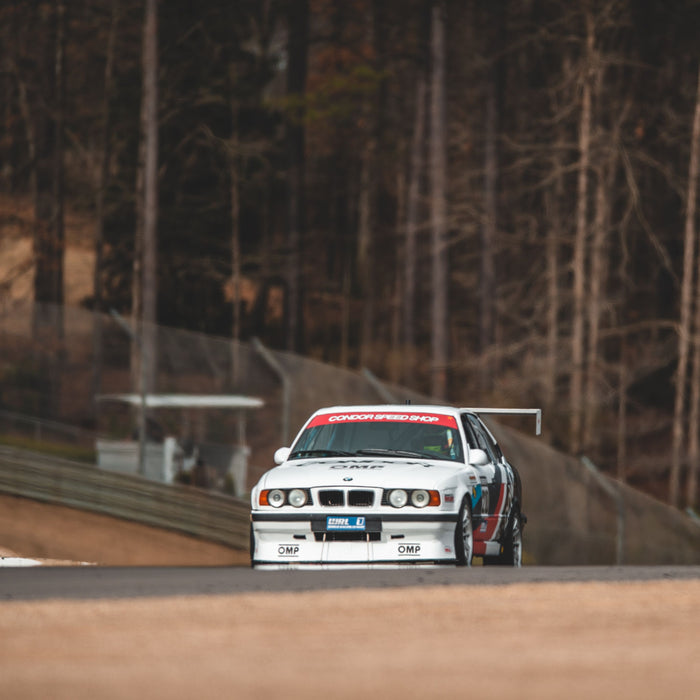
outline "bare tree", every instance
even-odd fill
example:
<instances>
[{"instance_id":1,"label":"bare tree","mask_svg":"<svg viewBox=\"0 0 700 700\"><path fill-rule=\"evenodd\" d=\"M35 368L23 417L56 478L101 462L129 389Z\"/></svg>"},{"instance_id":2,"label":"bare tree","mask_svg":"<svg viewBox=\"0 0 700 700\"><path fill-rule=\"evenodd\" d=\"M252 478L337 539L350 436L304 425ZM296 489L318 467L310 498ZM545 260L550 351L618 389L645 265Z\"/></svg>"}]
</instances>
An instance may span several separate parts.
<instances>
[{"instance_id":1,"label":"bare tree","mask_svg":"<svg viewBox=\"0 0 700 700\"><path fill-rule=\"evenodd\" d=\"M232 122L231 137L228 152L230 183L231 250L232 286L232 334L231 363L231 381L233 388L238 385L240 374L239 344L241 331L241 257L240 234L240 169L237 106L231 99Z\"/></svg>"},{"instance_id":2,"label":"bare tree","mask_svg":"<svg viewBox=\"0 0 700 700\"><path fill-rule=\"evenodd\" d=\"M678 505L679 498L681 454L682 450L685 394L686 365L688 357L690 340L688 328L690 321L691 288L693 280L692 259L695 254L697 236L696 221L696 203L698 188L698 176L700 156L700 69L699 67L696 99L692 131L685 217L685 228L684 273L682 285L681 316L679 331L679 364L676 388L676 400L674 409L672 466L669 487L670 502L674 505ZM698 471L698 461L700 457L700 450L698 433L700 422L700 277L696 277L695 304L695 316L693 324L693 368L692 372L688 454L689 466L686 501L689 506L694 507L697 499ZM698 263L698 270L696 274L700 276L700 263ZM681 369L681 352L683 356L683 366Z\"/></svg>"},{"instance_id":3,"label":"bare tree","mask_svg":"<svg viewBox=\"0 0 700 700\"><path fill-rule=\"evenodd\" d=\"M430 196L432 239L432 324L431 393L434 398L444 400L447 394L448 335L448 289L449 273L447 249L447 163L446 140L445 77L446 50L445 27L445 7L443 2L436 0L432 8L431 39L430 154Z\"/></svg>"},{"instance_id":4,"label":"bare tree","mask_svg":"<svg viewBox=\"0 0 700 700\"><path fill-rule=\"evenodd\" d=\"M402 311L403 345L404 351L402 373L405 382L412 374L415 348L416 260L416 244L419 225L419 209L423 168L423 147L425 135L426 80L424 67L419 65L416 85L415 102L413 117L413 130L410 151L410 164L406 211L403 276L404 276Z\"/></svg>"},{"instance_id":5,"label":"bare tree","mask_svg":"<svg viewBox=\"0 0 700 700\"><path fill-rule=\"evenodd\" d=\"M495 338L496 281L494 264L496 240L498 228L498 195L500 174L499 149L501 72L502 56L505 44L505 13L507 0L499 0L489 3L489 12L494 15L491 19L492 28L490 41L494 55L491 59L486 80L484 140L484 213L481 227L480 296L480 321L479 348L482 360L480 378L482 390L488 391L491 387L492 374L495 370L490 350Z\"/></svg>"},{"instance_id":6,"label":"bare tree","mask_svg":"<svg viewBox=\"0 0 700 700\"><path fill-rule=\"evenodd\" d=\"M142 83L139 154L136 193L137 210L136 215L137 221L133 267L132 296L132 316L135 322L140 320L140 334L132 346L132 382L143 396L153 390L156 378L157 330L156 326L157 282L158 152L158 95L157 88L158 66L158 45L157 0L145 0L142 48ZM146 431L146 412L143 405L139 415L139 430L142 447ZM144 468L142 449L140 469Z\"/></svg>"},{"instance_id":7,"label":"bare tree","mask_svg":"<svg viewBox=\"0 0 700 700\"><path fill-rule=\"evenodd\" d=\"M287 124L288 175L288 196L287 245L288 249L287 282L287 349L292 350L300 350L302 334L301 301L301 246L304 228L305 132L302 116L303 112L299 106L306 89L309 9L307 0L295 0L289 3L288 30L287 94L291 103L299 108Z\"/></svg>"},{"instance_id":8,"label":"bare tree","mask_svg":"<svg viewBox=\"0 0 700 700\"><path fill-rule=\"evenodd\" d=\"M64 0L60 0L40 15L42 39L37 44L38 71L41 77L35 79L34 90L38 92L34 100L27 97L29 91L23 78L18 75L20 82L20 97L27 122L29 149L33 156L33 171L31 180L33 188L35 221L34 225L33 252L35 262L34 297L38 304L34 312L34 329L51 328L59 338L62 334L62 306L64 299L63 277L64 255L63 164L64 160L66 6Z\"/></svg>"},{"instance_id":9,"label":"bare tree","mask_svg":"<svg viewBox=\"0 0 700 700\"><path fill-rule=\"evenodd\" d=\"M374 238L373 233L373 195L375 184L373 174L375 165L374 150L374 137L371 133L365 138L361 156L358 201L357 250L356 255L358 279L362 301L362 315L360 323L360 335L359 362L361 367L366 366L370 357L373 338L375 291L373 261ZM365 104L366 121L372 124L367 104Z\"/></svg>"},{"instance_id":10,"label":"bare tree","mask_svg":"<svg viewBox=\"0 0 700 700\"><path fill-rule=\"evenodd\" d=\"M103 302L102 276L105 214L105 195L108 184L111 155L112 112L110 102L112 95L116 37L120 11L120 0L112 0L110 24L108 36L104 74L104 84L101 111L102 122L100 137L100 159L95 190L95 219L94 242L95 259L93 277L93 308L94 312L93 325L93 397L97 397L100 392L103 356L101 315Z\"/></svg>"},{"instance_id":11,"label":"bare tree","mask_svg":"<svg viewBox=\"0 0 700 700\"><path fill-rule=\"evenodd\" d=\"M570 427L570 450L575 453L581 450L582 399L584 368L585 294L586 266L586 255L588 232L588 202L592 109L592 82L595 45L594 18L590 7L587 2L585 12L586 34L583 61L581 107L579 122L579 154L575 236L573 264L573 325L571 342L572 352L570 399L571 422Z\"/></svg>"},{"instance_id":12,"label":"bare tree","mask_svg":"<svg viewBox=\"0 0 700 700\"><path fill-rule=\"evenodd\" d=\"M556 380L558 372L559 328L560 285L559 280L559 252L563 231L561 212L560 208L564 190L561 158L558 152L554 155L553 164L555 171L555 182L553 190L548 189L545 193L545 208L547 212L546 251L547 304L546 319L546 369L544 375L545 405L549 408L554 406L556 401Z\"/></svg>"}]
</instances>

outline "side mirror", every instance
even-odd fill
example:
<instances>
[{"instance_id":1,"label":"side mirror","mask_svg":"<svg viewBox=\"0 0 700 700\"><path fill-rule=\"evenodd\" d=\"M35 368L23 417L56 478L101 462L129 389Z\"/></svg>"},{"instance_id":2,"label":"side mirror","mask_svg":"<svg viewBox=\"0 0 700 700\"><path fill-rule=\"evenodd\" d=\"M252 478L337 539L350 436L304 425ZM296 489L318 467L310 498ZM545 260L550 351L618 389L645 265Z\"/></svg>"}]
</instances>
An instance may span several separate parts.
<instances>
[{"instance_id":1,"label":"side mirror","mask_svg":"<svg viewBox=\"0 0 700 700\"><path fill-rule=\"evenodd\" d=\"M478 449L469 449L469 463L474 466L483 466L489 464L490 460L487 454L484 450Z\"/></svg>"},{"instance_id":2,"label":"side mirror","mask_svg":"<svg viewBox=\"0 0 700 700\"><path fill-rule=\"evenodd\" d=\"M288 458L291 451L290 447L281 447L276 450L273 457L275 464L279 465L285 462Z\"/></svg>"}]
</instances>

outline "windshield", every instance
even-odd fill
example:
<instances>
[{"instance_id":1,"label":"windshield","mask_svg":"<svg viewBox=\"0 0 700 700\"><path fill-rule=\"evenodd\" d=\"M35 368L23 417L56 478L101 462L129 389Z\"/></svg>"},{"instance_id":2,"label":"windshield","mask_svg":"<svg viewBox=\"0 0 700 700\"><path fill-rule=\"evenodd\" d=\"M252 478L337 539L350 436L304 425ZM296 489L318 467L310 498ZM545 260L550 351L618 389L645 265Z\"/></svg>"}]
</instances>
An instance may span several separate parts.
<instances>
[{"instance_id":1,"label":"windshield","mask_svg":"<svg viewBox=\"0 0 700 700\"><path fill-rule=\"evenodd\" d=\"M397 414L389 413L336 413L318 415L310 423L293 446L290 459L301 459L309 457L356 456L390 456L438 459L463 462L462 444L456 420L452 416L418 413Z\"/></svg>"}]
</instances>

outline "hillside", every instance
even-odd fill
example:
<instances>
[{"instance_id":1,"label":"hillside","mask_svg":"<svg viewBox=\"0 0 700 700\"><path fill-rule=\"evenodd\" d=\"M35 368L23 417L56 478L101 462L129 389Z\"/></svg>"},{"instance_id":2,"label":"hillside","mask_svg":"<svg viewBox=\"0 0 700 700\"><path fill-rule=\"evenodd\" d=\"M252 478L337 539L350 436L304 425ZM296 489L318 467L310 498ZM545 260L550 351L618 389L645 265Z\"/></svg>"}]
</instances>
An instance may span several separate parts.
<instances>
[{"instance_id":1,"label":"hillside","mask_svg":"<svg viewBox=\"0 0 700 700\"><path fill-rule=\"evenodd\" d=\"M682 513L645 494L601 475L596 476L580 461L547 445L543 438L534 438L532 424L489 421L506 454L523 474L524 510L529 519L525 532L526 561L539 564L700 563L700 528ZM278 369L274 372L253 345L244 343L236 348L241 374L233 392L262 397L266 405L247 416L246 437L251 450L247 487L252 486L262 473L273 465L272 456L276 448L289 442L310 413L320 406L340 404L372 404L410 400L422 403L426 398L398 386L379 384L369 376L284 352L269 352ZM91 428L78 435L88 447L96 429L101 434L129 434L133 414L104 406L95 415L90 388L92 314L83 310L67 308L65 353L60 383L63 399L58 409L61 421ZM232 355L230 341L173 329L159 328L159 390L174 392L227 392L226 379ZM227 445L238 432L237 417L226 411L162 411L153 416L167 433L209 444ZM0 329L4 339L5 376L18 380L7 372L7 366L18 366L36 353L27 321L31 314L20 308L0 316ZM129 391L128 339L107 316L102 321L109 346L102 377L103 392ZM11 391L11 381L3 383L2 394L6 410L12 401L35 402L40 412L46 405L47 382L29 383L25 373L23 383ZM278 371L286 377L288 393L284 392ZM285 395L290 399L285 419Z\"/></svg>"}]
</instances>

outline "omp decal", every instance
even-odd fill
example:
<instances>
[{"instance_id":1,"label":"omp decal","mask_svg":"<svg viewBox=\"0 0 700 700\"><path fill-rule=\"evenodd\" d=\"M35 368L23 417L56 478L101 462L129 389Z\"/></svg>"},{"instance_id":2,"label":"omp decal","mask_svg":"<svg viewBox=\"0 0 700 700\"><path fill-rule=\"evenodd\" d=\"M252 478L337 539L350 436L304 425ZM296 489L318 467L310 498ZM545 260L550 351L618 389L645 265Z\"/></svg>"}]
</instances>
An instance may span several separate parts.
<instances>
[{"instance_id":1,"label":"omp decal","mask_svg":"<svg viewBox=\"0 0 700 700\"><path fill-rule=\"evenodd\" d=\"M296 544L279 544L277 551L278 555L282 557L293 558L298 557L300 550L300 546Z\"/></svg>"},{"instance_id":2,"label":"omp decal","mask_svg":"<svg viewBox=\"0 0 700 700\"><path fill-rule=\"evenodd\" d=\"M421 545L417 543L402 543L397 546L398 556L415 556L420 555L421 551Z\"/></svg>"},{"instance_id":3,"label":"omp decal","mask_svg":"<svg viewBox=\"0 0 700 700\"><path fill-rule=\"evenodd\" d=\"M456 428L457 423L454 417L447 415L424 413L335 413L331 414L322 414L317 416L311 421L307 427L315 427L315 426L349 422L395 422L418 423L437 425Z\"/></svg>"},{"instance_id":4,"label":"omp decal","mask_svg":"<svg viewBox=\"0 0 700 700\"><path fill-rule=\"evenodd\" d=\"M365 464L361 463L353 464L355 463L347 464L342 463L338 464L333 464L328 467L331 469L365 469L363 470L383 469L385 465L381 464Z\"/></svg>"}]
</instances>

